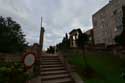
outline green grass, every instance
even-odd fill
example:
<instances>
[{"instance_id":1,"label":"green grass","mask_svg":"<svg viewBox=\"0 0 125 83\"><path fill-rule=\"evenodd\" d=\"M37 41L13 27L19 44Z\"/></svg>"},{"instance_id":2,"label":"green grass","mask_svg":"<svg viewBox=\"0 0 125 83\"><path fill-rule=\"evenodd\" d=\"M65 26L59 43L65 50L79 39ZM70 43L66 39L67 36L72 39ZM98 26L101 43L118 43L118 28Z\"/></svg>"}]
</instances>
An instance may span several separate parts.
<instances>
[{"instance_id":1,"label":"green grass","mask_svg":"<svg viewBox=\"0 0 125 83\"><path fill-rule=\"evenodd\" d=\"M85 81L85 83L125 83L125 80L122 80L122 78L120 78L121 70L121 66L120 68L121 61L119 57L113 56L111 55L113 54L107 53L96 53L92 52L94 53L86 53L87 62L96 72L98 76L98 77L91 79L85 79L85 78L82 74L82 70L85 66L83 59L82 54L80 54L76 53L71 56L67 57L68 61L72 64L76 65L76 69L77 71L82 77Z\"/></svg>"}]
</instances>

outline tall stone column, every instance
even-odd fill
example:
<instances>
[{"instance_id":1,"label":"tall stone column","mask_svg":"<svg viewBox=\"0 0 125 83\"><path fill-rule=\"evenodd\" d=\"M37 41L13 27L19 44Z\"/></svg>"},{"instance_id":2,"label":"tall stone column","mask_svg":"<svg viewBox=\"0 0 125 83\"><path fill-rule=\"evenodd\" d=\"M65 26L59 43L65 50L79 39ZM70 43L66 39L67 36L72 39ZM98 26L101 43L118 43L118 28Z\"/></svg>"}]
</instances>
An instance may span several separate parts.
<instances>
[{"instance_id":1,"label":"tall stone column","mask_svg":"<svg viewBox=\"0 0 125 83\"><path fill-rule=\"evenodd\" d=\"M42 17L41 20L41 24L40 37L39 43L40 47L41 52L43 48L43 46L44 34L45 30L43 26L42 28Z\"/></svg>"}]
</instances>

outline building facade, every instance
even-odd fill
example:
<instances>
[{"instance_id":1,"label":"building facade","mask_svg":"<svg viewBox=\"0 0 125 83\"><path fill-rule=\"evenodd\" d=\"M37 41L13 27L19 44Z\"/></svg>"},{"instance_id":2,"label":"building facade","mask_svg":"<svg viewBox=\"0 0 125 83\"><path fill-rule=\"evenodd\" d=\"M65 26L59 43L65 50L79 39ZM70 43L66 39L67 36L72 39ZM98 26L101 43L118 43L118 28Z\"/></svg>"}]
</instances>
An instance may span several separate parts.
<instances>
[{"instance_id":1,"label":"building facade","mask_svg":"<svg viewBox=\"0 0 125 83\"><path fill-rule=\"evenodd\" d=\"M124 23L123 24L124 12L125 0L110 0L109 3L98 11L92 16L93 26L94 42L96 44L104 44L108 46L108 45L112 45L116 43L115 42L114 38L118 35L123 31L123 27Z\"/></svg>"}]
</instances>

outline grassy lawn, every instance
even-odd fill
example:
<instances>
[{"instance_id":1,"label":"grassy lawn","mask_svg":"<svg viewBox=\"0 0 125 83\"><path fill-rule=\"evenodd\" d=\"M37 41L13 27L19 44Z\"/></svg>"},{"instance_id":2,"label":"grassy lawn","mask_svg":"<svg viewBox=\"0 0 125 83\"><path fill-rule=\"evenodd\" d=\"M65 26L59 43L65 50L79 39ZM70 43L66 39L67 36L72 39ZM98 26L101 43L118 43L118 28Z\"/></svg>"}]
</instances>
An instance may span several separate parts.
<instances>
[{"instance_id":1,"label":"grassy lawn","mask_svg":"<svg viewBox=\"0 0 125 83\"><path fill-rule=\"evenodd\" d=\"M120 77L121 72L121 68L120 65L122 61L121 61L119 57L113 56L111 55L113 54L107 53L86 53L87 62L96 72L97 76L94 76L96 77L90 79L86 79L82 74L83 69L85 66L82 55L83 54L75 53L71 56L68 56L67 58L70 63L76 65L76 71L80 74L83 79L84 81L85 79L85 83L125 83L125 80L121 80L123 79Z\"/></svg>"}]
</instances>

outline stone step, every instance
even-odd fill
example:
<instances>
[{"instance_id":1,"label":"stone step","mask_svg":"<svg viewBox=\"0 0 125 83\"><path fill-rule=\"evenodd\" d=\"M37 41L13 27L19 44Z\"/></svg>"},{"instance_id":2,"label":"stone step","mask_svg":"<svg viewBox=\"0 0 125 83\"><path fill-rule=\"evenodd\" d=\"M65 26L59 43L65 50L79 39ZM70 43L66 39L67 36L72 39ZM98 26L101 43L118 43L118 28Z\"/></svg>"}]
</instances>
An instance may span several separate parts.
<instances>
[{"instance_id":1,"label":"stone step","mask_svg":"<svg viewBox=\"0 0 125 83\"><path fill-rule=\"evenodd\" d=\"M51 63L53 64L49 63L51 64L42 64L41 62L40 66L61 66L59 65L63 66L65 66L61 63L56 62L58 63L56 64Z\"/></svg>"},{"instance_id":2,"label":"stone step","mask_svg":"<svg viewBox=\"0 0 125 83\"><path fill-rule=\"evenodd\" d=\"M45 58L41 58L41 60L44 59L60 59L57 57L49 57L51 58L47 57L43 57Z\"/></svg>"},{"instance_id":3,"label":"stone step","mask_svg":"<svg viewBox=\"0 0 125 83\"><path fill-rule=\"evenodd\" d=\"M41 59L41 61L61 61L58 59Z\"/></svg>"},{"instance_id":4,"label":"stone step","mask_svg":"<svg viewBox=\"0 0 125 83\"><path fill-rule=\"evenodd\" d=\"M41 64L40 67L42 68L46 68L59 67L63 67L65 65L61 64L53 64L45 65Z\"/></svg>"},{"instance_id":5,"label":"stone step","mask_svg":"<svg viewBox=\"0 0 125 83\"><path fill-rule=\"evenodd\" d=\"M63 64L58 62L56 63L41 63L41 65L63 65Z\"/></svg>"},{"instance_id":6,"label":"stone step","mask_svg":"<svg viewBox=\"0 0 125 83\"><path fill-rule=\"evenodd\" d=\"M43 63L53 63L56 62L54 63L59 62L61 61L54 60L51 60L47 61L43 61L39 62L42 64Z\"/></svg>"},{"instance_id":7,"label":"stone step","mask_svg":"<svg viewBox=\"0 0 125 83\"><path fill-rule=\"evenodd\" d=\"M41 68L41 71L53 71L60 70L64 70L66 68L62 67L56 67L52 68Z\"/></svg>"},{"instance_id":8,"label":"stone step","mask_svg":"<svg viewBox=\"0 0 125 83\"><path fill-rule=\"evenodd\" d=\"M60 60L41 60L41 62L60 62Z\"/></svg>"},{"instance_id":9,"label":"stone step","mask_svg":"<svg viewBox=\"0 0 125 83\"><path fill-rule=\"evenodd\" d=\"M48 64L51 63L49 64L53 63L51 64L59 63L63 63L59 61L42 61L40 62L41 66L43 64Z\"/></svg>"},{"instance_id":10,"label":"stone step","mask_svg":"<svg viewBox=\"0 0 125 83\"><path fill-rule=\"evenodd\" d=\"M58 58L40 58L43 59L60 59Z\"/></svg>"},{"instance_id":11,"label":"stone step","mask_svg":"<svg viewBox=\"0 0 125 83\"><path fill-rule=\"evenodd\" d=\"M42 76L42 78L40 79L45 80L57 79L66 78L70 78L69 74L59 74L55 75L46 75Z\"/></svg>"},{"instance_id":12,"label":"stone step","mask_svg":"<svg viewBox=\"0 0 125 83\"><path fill-rule=\"evenodd\" d=\"M42 61L40 62L44 64L45 63L61 63L61 61L57 60L54 61L50 60L52 61L48 61L44 60L46 61Z\"/></svg>"},{"instance_id":13,"label":"stone step","mask_svg":"<svg viewBox=\"0 0 125 83\"><path fill-rule=\"evenodd\" d=\"M67 78L63 79L58 79L46 80L42 81L41 79L42 83L73 83L71 79L70 78Z\"/></svg>"},{"instance_id":14,"label":"stone step","mask_svg":"<svg viewBox=\"0 0 125 83\"><path fill-rule=\"evenodd\" d=\"M54 75L61 74L65 74L69 72L65 70L56 70L54 71L46 71L42 72L41 70L41 74L40 72L41 76L48 75Z\"/></svg>"},{"instance_id":15,"label":"stone step","mask_svg":"<svg viewBox=\"0 0 125 83\"><path fill-rule=\"evenodd\" d=\"M43 57L40 59L60 59L57 57Z\"/></svg>"},{"instance_id":16,"label":"stone step","mask_svg":"<svg viewBox=\"0 0 125 83\"><path fill-rule=\"evenodd\" d=\"M60 62L42 62L41 65L47 65L58 64L63 64Z\"/></svg>"},{"instance_id":17,"label":"stone step","mask_svg":"<svg viewBox=\"0 0 125 83\"><path fill-rule=\"evenodd\" d=\"M59 56L40 56L43 58L59 58Z\"/></svg>"},{"instance_id":18,"label":"stone step","mask_svg":"<svg viewBox=\"0 0 125 83\"><path fill-rule=\"evenodd\" d=\"M40 56L43 57L57 57L59 56L55 56L43 55L45 56Z\"/></svg>"}]
</instances>

